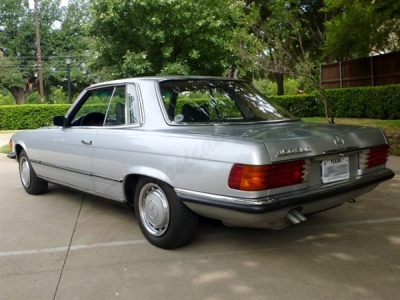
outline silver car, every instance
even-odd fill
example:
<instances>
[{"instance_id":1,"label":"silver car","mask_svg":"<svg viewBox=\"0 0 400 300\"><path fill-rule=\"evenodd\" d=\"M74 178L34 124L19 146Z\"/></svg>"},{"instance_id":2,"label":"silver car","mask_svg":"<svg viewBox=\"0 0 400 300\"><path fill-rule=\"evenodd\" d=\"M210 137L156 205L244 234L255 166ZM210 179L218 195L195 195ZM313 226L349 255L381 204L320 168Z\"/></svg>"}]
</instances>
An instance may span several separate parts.
<instances>
[{"instance_id":1,"label":"silver car","mask_svg":"<svg viewBox=\"0 0 400 300\"><path fill-rule=\"evenodd\" d=\"M53 126L18 133L12 136L13 150L19 163L19 171L22 184L28 194L40 194L45 192L49 182L69 187L87 193L125 203L134 208L142 233L151 244L162 248L171 249L186 245L195 234L199 216L221 220L227 226L281 229L306 220L306 216L336 207L374 189L381 182L392 178L395 174L385 166L389 153L388 141L382 129L324 124L320 125L304 123L270 101L245 81L225 78L173 76L124 79L93 85L82 92L65 116L54 116Z\"/></svg>"}]
</instances>

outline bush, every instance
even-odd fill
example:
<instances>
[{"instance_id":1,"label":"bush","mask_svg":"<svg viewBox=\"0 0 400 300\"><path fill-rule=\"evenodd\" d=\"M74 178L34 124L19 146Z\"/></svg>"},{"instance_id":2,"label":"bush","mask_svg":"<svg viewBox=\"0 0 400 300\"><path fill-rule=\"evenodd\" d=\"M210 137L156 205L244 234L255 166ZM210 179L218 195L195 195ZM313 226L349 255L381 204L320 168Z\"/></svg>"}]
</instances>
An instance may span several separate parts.
<instances>
[{"instance_id":1,"label":"bush","mask_svg":"<svg viewBox=\"0 0 400 300\"><path fill-rule=\"evenodd\" d=\"M390 86L364 87L340 89L332 89L326 90L326 94L330 102L331 107L335 117L344 118L360 118L383 119L400 119L400 85L388 85ZM324 116L324 104L322 100L318 100L314 94L297 96L280 96L268 97L282 107L291 112L295 115L301 117L311 117Z\"/></svg>"},{"instance_id":2,"label":"bush","mask_svg":"<svg viewBox=\"0 0 400 300\"><path fill-rule=\"evenodd\" d=\"M366 87L327 90L326 92L331 104L333 110L336 117L360 118L383 119L400 119L400 85L390 85L388 86Z\"/></svg>"},{"instance_id":3,"label":"bush","mask_svg":"<svg viewBox=\"0 0 400 300\"><path fill-rule=\"evenodd\" d=\"M60 115L65 115L71 104L55 104L31 105L25 104L27 105L6 105L0 106L0 130L11 130L30 129L42 127L52 125L53 116Z\"/></svg>"},{"instance_id":4,"label":"bush","mask_svg":"<svg viewBox=\"0 0 400 300\"><path fill-rule=\"evenodd\" d=\"M313 94L307 94L309 95L304 95L282 96L273 96L267 97L271 100L283 108L287 110L296 116L303 117L313 117L318 115L319 104L315 95ZM323 104L322 107L323 109Z\"/></svg>"}]
</instances>

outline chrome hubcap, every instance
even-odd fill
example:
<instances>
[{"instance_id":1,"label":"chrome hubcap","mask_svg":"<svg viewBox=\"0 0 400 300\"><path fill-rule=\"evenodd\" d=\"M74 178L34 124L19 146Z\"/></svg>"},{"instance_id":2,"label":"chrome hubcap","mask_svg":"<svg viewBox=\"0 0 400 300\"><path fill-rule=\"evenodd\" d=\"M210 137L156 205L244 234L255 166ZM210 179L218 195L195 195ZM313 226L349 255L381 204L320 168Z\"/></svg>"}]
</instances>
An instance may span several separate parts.
<instances>
[{"instance_id":1,"label":"chrome hubcap","mask_svg":"<svg viewBox=\"0 0 400 300\"><path fill-rule=\"evenodd\" d=\"M27 161L26 157L23 157L20 162L20 173L21 181L24 187L27 188L30 186L31 180L31 172L28 160Z\"/></svg>"},{"instance_id":2,"label":"chrome hubcap","mask_svg":"<svg viewBox=\"0 0 400 300\"><path fill-rule=\"evenodd\" d=\"M139 197L139 207L140 217L143 224L147 231L154 236L160 236L164 234L168 228L170 211L169 213L169 206L167 198L161 188L157 185L153 183L149 183L144 186L141 191Z\"/></svg>"}]
</instances>

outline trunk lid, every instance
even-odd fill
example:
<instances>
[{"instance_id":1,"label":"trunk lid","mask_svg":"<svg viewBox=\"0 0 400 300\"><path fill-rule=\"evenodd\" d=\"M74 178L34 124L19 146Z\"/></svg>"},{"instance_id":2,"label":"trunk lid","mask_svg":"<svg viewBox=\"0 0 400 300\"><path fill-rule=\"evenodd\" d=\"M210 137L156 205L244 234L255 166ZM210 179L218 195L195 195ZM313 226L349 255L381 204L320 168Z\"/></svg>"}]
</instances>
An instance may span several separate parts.
<instances>
[{"instance_id":1,"label":"trunk lid","mask_svg":"<svg viewBox=\"0 0 400 300\"><path fill-rule=\"evenodd\" d=\"M233 126L224 126L202 127L201 132L196 130L191 133L211 135L218 137L223 137L232 139L251 140L255 140L264 143L270 155L271 162L276 162L301 158L302 157L311 157L342 153L359 149L363 149L378 145L386 144L387 140L385 135L382 130L377 128L346 125L305 123L300 121L296 122L273 123L263 124L253 124Z\"/></svg>"}]
</instances>

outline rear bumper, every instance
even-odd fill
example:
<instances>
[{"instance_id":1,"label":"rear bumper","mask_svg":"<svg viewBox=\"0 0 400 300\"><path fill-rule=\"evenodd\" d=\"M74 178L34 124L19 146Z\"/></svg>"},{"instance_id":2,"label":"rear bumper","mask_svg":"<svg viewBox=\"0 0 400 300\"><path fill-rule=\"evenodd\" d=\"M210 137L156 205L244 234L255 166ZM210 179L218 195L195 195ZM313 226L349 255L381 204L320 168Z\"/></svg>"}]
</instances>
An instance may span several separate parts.
<instances>
[{"instance_id":1,"label":"rear bumper","mask_svg":"<svg viewBox=\"0 0 400 300\"><path fill-rule=\"evenodd\" d=\"M223 209L226 215L226 210L247 214L264 214L301 206L311 207L314 202L326 202L326 205L316 204L315 207L321 210L340 205L373 189L380 183L393 178L395 174L389 169L383 169L367 175L361 176L354 181L331 184L322 186L311 190L309 189L294 193L280 194L269 197L254 199L239 198L216 195L175 188L175 191L179 198L188 206L196 211L200 207L202 207L200 214L207 216L204 212L204 206L208 207L208 211L210 211L210 217L216 218L213 208L219 211Z\"/></svg>"}]
</instances>

